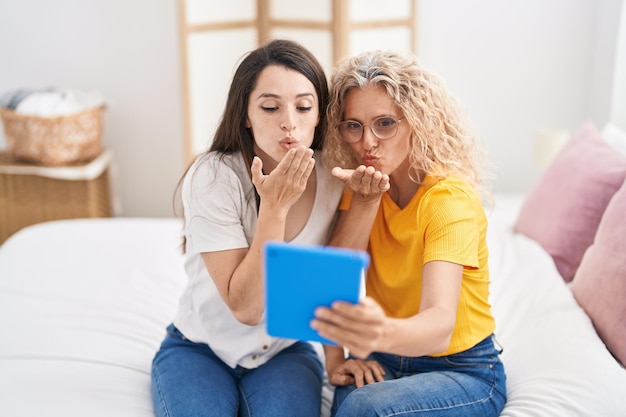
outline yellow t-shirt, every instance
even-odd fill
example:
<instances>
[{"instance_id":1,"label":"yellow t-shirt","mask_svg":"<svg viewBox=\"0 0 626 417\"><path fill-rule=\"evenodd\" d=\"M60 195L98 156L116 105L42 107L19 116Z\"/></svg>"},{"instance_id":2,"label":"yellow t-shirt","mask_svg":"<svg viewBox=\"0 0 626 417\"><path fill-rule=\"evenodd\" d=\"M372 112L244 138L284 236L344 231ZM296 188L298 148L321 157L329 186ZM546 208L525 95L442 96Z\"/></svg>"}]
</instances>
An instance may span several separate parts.
<instances>
[{"instance_id":1,"label":"yellow t-shirt","mask_svg":"<svg viewBox=\"0 0 626 417\"><path fill-rule=\"evenodd\" d=\"M426 177L422 186L404 209L400 209L385 192L370 234L368 251L371 257L366 283L367 295L375 299L390 317L405 318L417 314L420 306L423 265L430 261L445 261L463 265L464 271L455 327L448 350L434 356L444 356L467 350L494 332L495 324L488 301L489 287L488 250L486 242L487 219L479 198L471 186L459 179L449 178L437 181L430 177Z\"/></svg>"}]
</instances>

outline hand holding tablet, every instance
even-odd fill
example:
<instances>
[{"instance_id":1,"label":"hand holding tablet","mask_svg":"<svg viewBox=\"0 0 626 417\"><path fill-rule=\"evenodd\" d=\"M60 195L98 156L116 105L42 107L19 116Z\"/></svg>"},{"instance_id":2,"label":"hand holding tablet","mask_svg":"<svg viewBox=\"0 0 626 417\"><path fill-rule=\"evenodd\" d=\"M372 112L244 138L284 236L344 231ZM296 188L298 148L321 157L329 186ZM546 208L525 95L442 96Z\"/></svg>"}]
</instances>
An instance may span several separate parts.
<instances>
[{"instance_id":1,"label":"hand holding tablet","mask_svg":"<svg viewBox=\"0 0 626 417\"><path fill-rule=\"evenodd\" d=\"M364 272L369 264L369 256L364 251L322 246L289 244L282 242L268 242L264 248L267 333L272 336L309 341L317 341L327 344L336 344L318 335L317 331L310 327L310 322L314 317L314 310L320 306L329 306L336 301L358 303L361 292L361 283Z\"/></svg>"}]
</instances>

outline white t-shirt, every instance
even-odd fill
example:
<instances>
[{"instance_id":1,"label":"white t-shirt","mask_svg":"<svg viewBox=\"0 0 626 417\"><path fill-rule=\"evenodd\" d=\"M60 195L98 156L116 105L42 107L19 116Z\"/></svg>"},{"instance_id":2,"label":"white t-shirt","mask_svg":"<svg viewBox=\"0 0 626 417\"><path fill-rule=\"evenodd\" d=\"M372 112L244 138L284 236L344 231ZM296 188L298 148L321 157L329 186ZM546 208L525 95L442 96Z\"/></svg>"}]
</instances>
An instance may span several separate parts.
<instances>
[{"instance_id":1,"label":"white t-shirt","mask_svg":"<svg viewBox=\"0 0 626 417\"><path fill-rule=\"evenodd\" d=\"M184 179L182 190L182 198L185 216L186 256L185 266L188 277L188 284L181 298L174 324L189 340L207 344L229 366L233 368L238 365L247 368L256 368L267 361L278 352L294 343L295 341L267 336L265 318L255 327L238 322L220 295L201 258L201 253L249 247L257 225L257 209L253 185L241 154L221 155L213 153L197 158ZM316 151L314 155L316 162L317 187L313 210L304 228L291 242L300 244L326 244L335 218L343 187L341 182L330 175L323 165L320 152Z\"/></svg>"}]
</instances>

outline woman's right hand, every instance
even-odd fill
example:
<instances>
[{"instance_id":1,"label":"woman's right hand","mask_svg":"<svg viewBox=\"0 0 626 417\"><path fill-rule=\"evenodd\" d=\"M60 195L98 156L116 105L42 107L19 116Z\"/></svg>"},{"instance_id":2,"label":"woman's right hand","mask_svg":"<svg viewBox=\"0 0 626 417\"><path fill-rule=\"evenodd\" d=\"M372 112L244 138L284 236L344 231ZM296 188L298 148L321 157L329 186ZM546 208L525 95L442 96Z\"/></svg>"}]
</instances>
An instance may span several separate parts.
<instances>
[{"instance_id":1,"label":"woman's right hand","mask_svg":"<svg viewBox=\"0 0 626 417\"><path fill-rule=\"evenodd\" d=\"M252 181L264 204L269 204L278 208L283 208L288 210L299 198L306 188L307 183L315 165L315 160L313 157L313 150L300 145L299 147L290 149L271 173L266 176L262 170L262 162L259 157L255 156L251 167Z\"/></svg>"},{"instance_id":2,"label":"woman's right hand","mask_svg":"<svg viewBox=\"0 0 626 417\"><path fill-rule=\"evenodd\" d=\"M370 166L361 165L355 169L343 169L339 167L332 168L331 174L340 180L354 193L353 197L361 201L366 202L379 199L390 187L390 180L388 175L376 170L374 167Z\"/></svg>"}]
</instances>

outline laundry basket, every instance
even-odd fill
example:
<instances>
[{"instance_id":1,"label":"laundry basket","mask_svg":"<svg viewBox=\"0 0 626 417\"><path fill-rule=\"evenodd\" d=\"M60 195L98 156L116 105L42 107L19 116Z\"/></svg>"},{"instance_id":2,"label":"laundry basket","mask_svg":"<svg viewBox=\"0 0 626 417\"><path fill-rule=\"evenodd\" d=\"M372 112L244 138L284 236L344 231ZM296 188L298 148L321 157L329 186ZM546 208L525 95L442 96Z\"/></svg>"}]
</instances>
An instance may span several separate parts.
<instances>
[{"instance_id":1,"label":"laundry basket","mask_svg":"<svg viewBox=\"0 0 626 417\"><path fill-rule=\"evenodd\" d=\"M20 113L7 108L0 109L0 115L3 123L8 153L17 160L31 162L49 166L56 166L88 161L93 159L102 153L103 110L105 106L98 106L62 116L48 117Z\"/></svg>"}]
</instances>

